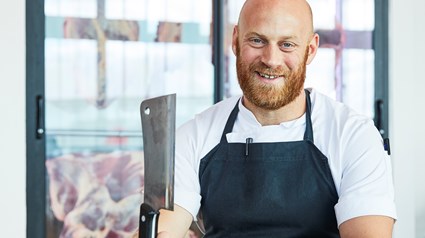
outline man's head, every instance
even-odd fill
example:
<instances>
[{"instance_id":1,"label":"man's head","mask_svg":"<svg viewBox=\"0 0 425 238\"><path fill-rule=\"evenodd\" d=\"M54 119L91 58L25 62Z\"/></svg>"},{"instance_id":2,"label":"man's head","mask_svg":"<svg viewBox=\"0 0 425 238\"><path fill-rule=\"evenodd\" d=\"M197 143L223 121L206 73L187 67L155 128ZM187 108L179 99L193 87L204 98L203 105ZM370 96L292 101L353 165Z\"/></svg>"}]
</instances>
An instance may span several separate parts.
<instances>
[{"instance_id":1,"label":"man's head","mask_svg":"<svg viewBox=\"0 0 425 238\"><path fill-rule=\"evenodd\" d=\"M232 47L237 59L237 72L239 83L246 99L256 106L269 110L276 110L292 102L303 91L307 64L312 61L317 51L319 39L318 35L313 33L312 15L310 7L305 0L247 0L241 11L238 24L234 29Z\"/></svg>"}]
</instances>

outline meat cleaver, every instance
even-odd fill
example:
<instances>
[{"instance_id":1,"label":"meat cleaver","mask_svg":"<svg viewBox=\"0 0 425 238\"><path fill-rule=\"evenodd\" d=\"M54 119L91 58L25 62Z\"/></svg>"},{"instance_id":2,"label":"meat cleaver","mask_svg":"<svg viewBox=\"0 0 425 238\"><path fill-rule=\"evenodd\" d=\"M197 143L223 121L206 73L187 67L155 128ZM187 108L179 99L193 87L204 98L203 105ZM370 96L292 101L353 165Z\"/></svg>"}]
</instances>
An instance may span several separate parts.
<instances>
[{"instance_id":1,"label":"meat cleaver","mask_svg":"<svg viewBox=\"0 0 425 238\"><path fill-rule=\"evenodd\" d=\"M176 94L171 94L145 100L141 103L140 110L143 136L144 156L144 200L140 207L139 226L139 238L153 238L157 236L157 228L160 209L174 210L174 162L175 144Z\"/></svg>"}]
</instances>

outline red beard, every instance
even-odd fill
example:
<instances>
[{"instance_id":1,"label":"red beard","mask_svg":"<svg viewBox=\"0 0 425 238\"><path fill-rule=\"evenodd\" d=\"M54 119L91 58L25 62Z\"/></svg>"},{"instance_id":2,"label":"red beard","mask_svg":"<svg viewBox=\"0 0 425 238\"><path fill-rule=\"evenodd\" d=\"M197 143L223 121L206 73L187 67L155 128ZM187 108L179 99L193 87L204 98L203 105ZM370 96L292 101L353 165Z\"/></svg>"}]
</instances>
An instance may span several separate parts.
<instances>
[{"instance_id":1,"label":"red beard","mask_svg":"<svg viewBox=\"0 0 425 238\"><path fill-rule=\"evenodd\" d=\"M268 110L276 110L287 105L293 101L299 96L304 86L306 74L306 63L308 55L308 47L306 50L303 61L295 71L291 70L286 70L281 66L272 70L264 64L260 62L249 64L241 61L239 45L236 45L237 73L239 83L244 95L244 97L256 106ZM257 72L266 73L270 75L283 75L284 79L283 84L276 85L266 84L263 83L257 79Z\"/></svg>"}]
</instances>

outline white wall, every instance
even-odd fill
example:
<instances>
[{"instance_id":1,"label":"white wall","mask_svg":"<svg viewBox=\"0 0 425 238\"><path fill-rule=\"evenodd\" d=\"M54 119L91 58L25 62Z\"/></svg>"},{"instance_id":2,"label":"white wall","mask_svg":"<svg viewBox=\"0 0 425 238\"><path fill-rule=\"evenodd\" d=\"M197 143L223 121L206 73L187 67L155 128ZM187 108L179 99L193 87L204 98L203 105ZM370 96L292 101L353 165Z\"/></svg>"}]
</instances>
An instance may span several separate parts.
<instances>
[{"instance_id":1,"label":"white wall","mask_svg":"<svg viewBox=\"0 0 425 238\"><path fill-rule=\"evenodd\" d=\"M425 223L424 219L425 211L425 148L424 144L425 140L425 112L424 99L425 77L424 73L425 63L423 57L425 53L425 45L423 41L425 37L425 16L423 12L425 8L425 0L390 0L390 34L389 39L390 45L390 135L392 142L394 173L396 192L396 200L399 218L396 224L394 236L398 238L410 237L425 238Z\"/></svg>"},{"instance_id":2,"label":"white wall","mask_svg":"<svg viewBox=\"0 0 425 238\"><path fill-rule=\"evenodd\" d=\"M0 47L0 151L1 155L0 176L0 223L1 237L7 237L24 238L26 233L26 224L25 175L26 168L25 125L25 0L1 0L0 6L0 22L1 26Z\"/></svg>"}]
</instances>

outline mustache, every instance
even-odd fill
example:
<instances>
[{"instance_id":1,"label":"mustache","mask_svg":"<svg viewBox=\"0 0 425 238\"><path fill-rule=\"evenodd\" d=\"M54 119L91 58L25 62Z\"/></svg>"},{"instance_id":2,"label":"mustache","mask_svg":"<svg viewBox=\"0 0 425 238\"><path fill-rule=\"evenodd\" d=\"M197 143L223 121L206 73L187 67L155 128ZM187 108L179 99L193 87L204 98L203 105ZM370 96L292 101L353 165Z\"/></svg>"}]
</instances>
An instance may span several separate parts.
<instances>
[{"instance_id":1,"label":"mustache","mask_svg":"<svg viewBox=\"0 0 425 238\"><path fill-rule=\"evenodd\" d=\"M278 66L277 68L273 68L269 67L263 63L259 62L258 63L252 64L249 67L249 71L254 72L258 72L263 74L272 75L277 75L282 76L286 78L290 74L289 70L285 70L282 66Z\"/></svg>"}]
</instances>

